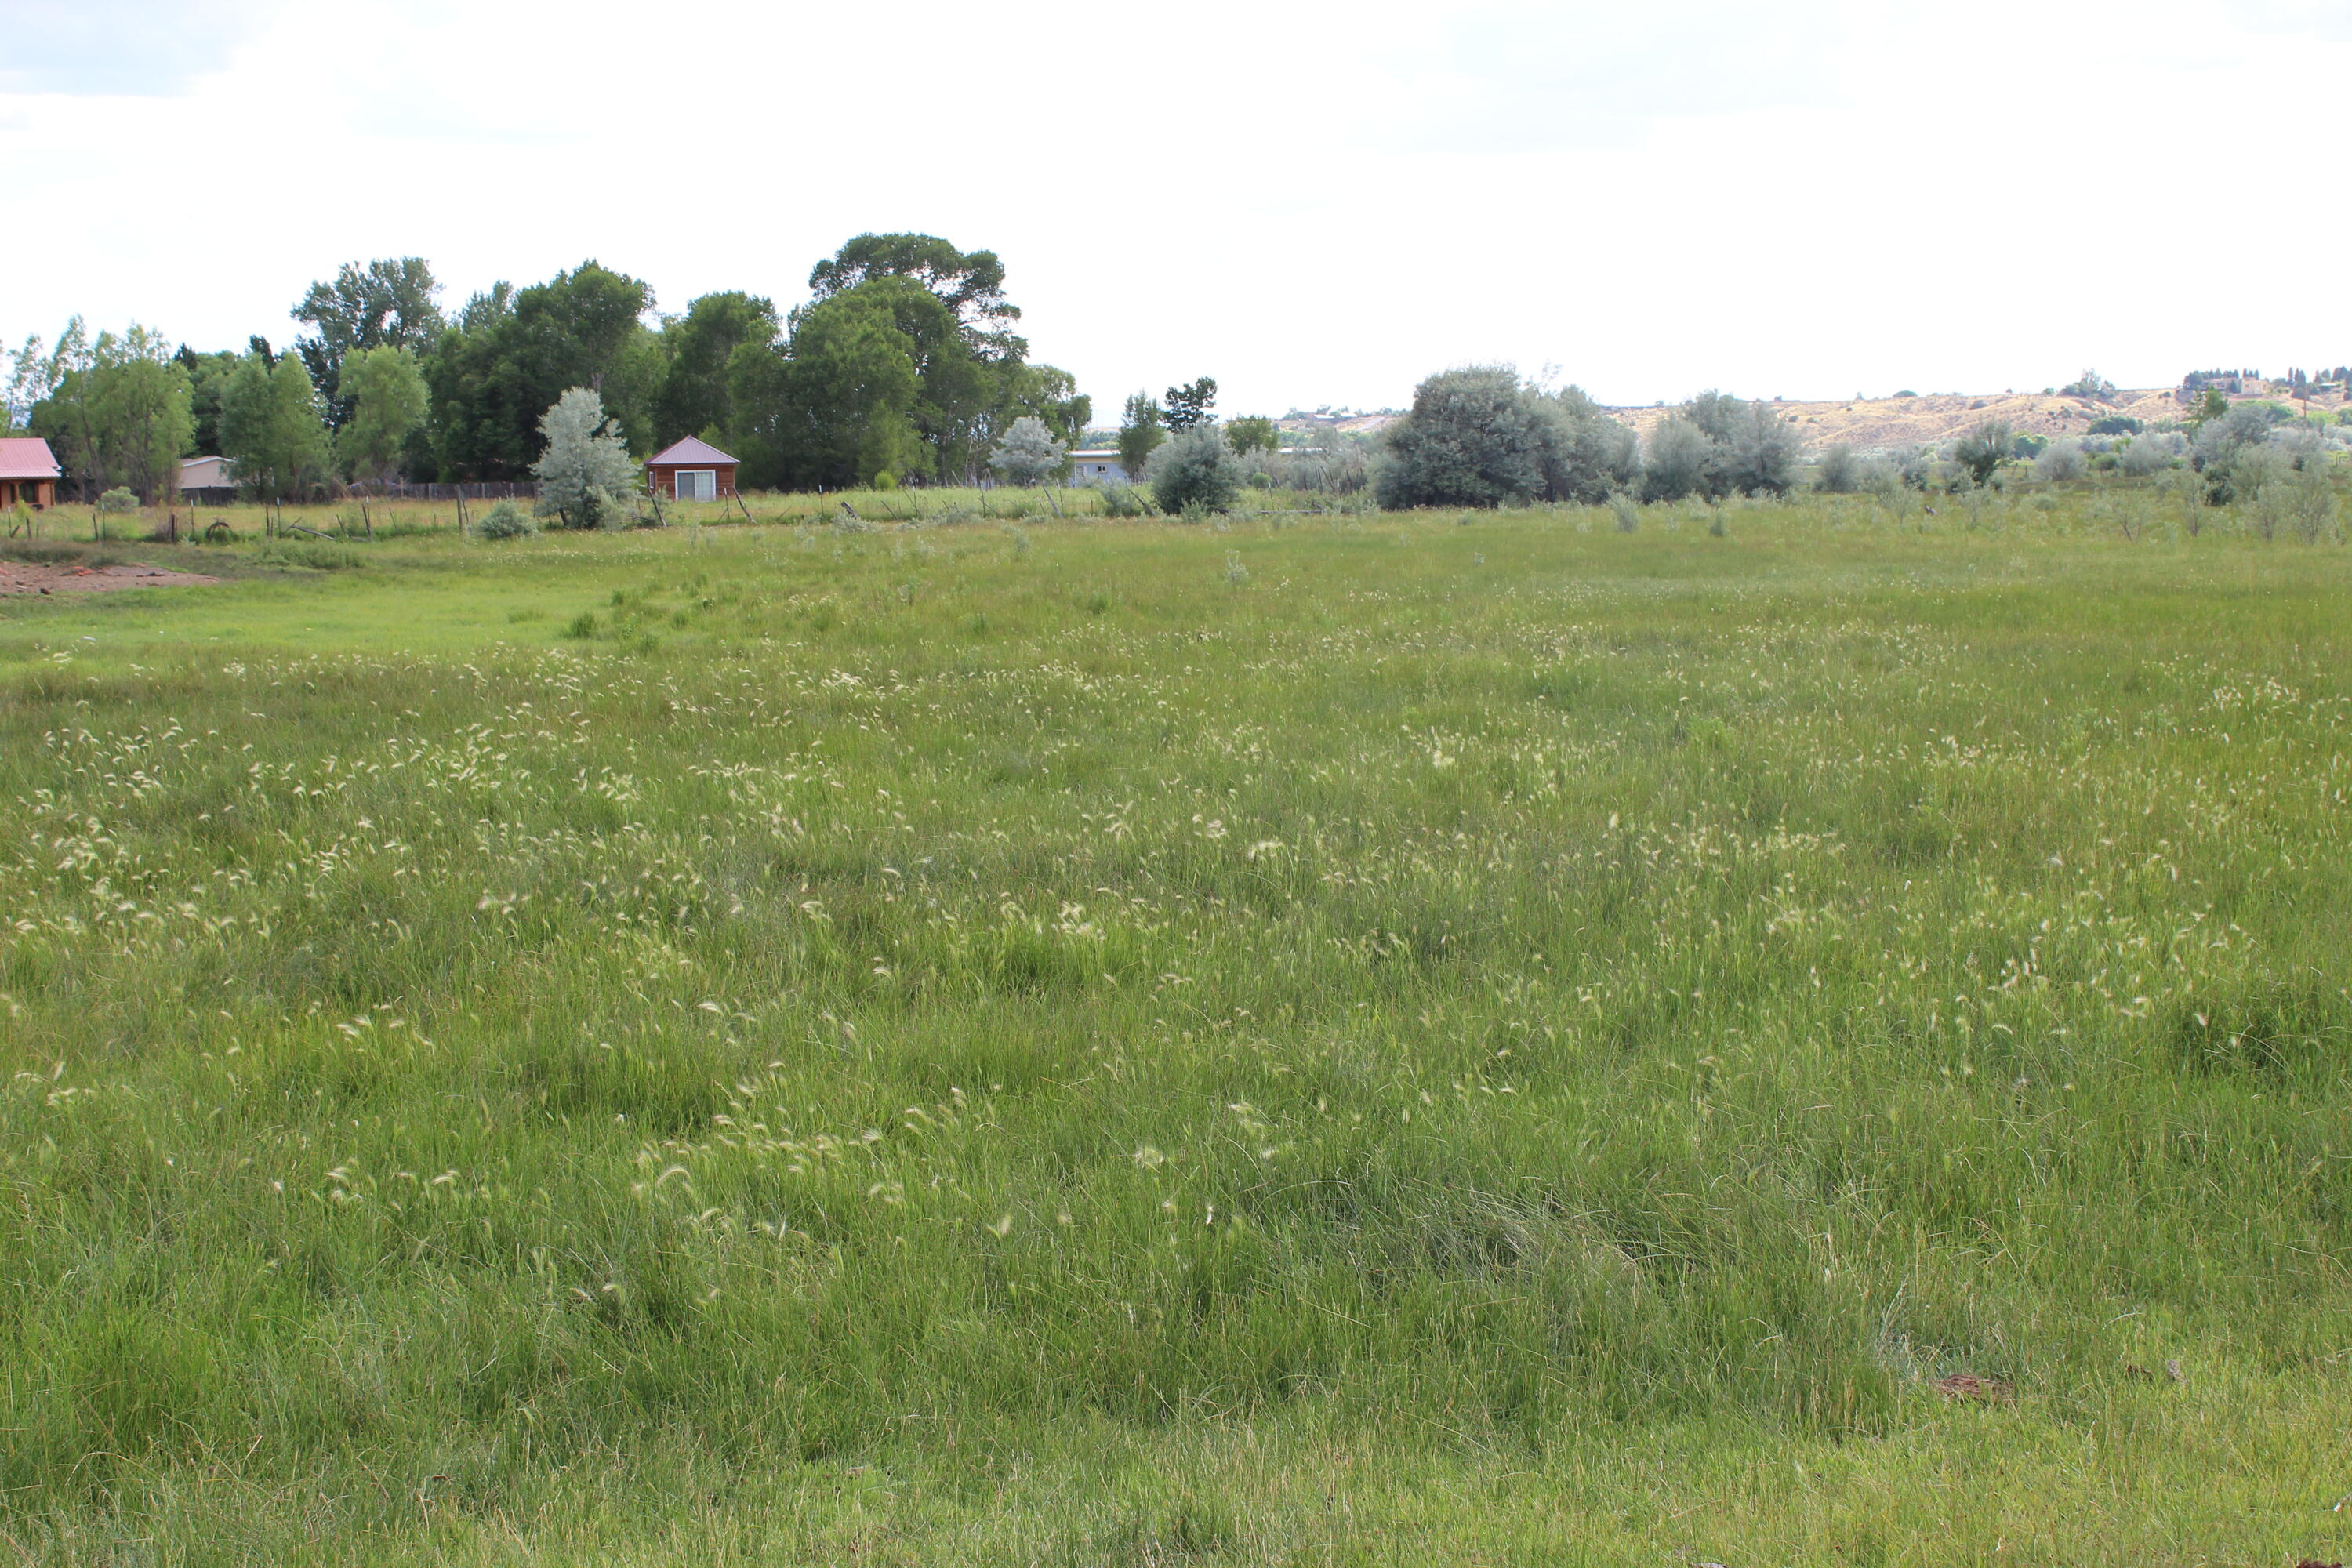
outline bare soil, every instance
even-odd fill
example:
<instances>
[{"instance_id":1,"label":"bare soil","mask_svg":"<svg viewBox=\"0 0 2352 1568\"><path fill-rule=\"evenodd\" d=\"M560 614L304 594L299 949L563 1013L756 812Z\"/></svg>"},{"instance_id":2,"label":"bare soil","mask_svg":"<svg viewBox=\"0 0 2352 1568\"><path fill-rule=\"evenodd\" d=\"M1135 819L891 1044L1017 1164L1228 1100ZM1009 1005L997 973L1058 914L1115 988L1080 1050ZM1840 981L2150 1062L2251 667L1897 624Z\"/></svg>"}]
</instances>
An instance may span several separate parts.
<instances>
[{"instance_id":1,"label":"bare soil","mask_svg":"<svg viewBox=\"0 0 2352 1568\"><path fill-rule=\"evenodd\" d=\"M100 592L179 585L210 585L221 581L215 577L136 563L89 565L68 563L41 563L0 559L0 596Z\"/></svg>"}]
</instances>

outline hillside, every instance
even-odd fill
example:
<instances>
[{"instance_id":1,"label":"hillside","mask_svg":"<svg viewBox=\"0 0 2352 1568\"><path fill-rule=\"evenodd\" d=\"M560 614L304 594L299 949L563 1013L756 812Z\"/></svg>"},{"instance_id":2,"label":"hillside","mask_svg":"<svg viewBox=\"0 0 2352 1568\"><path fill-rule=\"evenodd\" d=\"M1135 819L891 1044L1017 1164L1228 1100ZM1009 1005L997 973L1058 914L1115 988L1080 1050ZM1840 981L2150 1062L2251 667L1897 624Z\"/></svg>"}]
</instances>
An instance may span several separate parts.
<instances>
[{"instance_id":1,"label":"hillside","mask_svg":"<svg viewBox=\"0 0 2352 1568\"><path fill-rule=\"evenodd\" d=\"M2183 395L2175 388L2120 391L2112 401L2043 393L1947 394L1899 397L1780 403L1802 431L1810 450L1843 441L1864 451L1948 442L1987 418L2005 418L2018 433L2054 437L2083 434L2093 422L2114 414L2149 423L2181 420L2189 414ZM1673 410L1666 406L1612 409L1613 415L1644 433ZM2333 412L2345 406L2345 399L2332 395L2289 405Z\"/></svg>"},{"instance_id":2,"label":"hillside","mask_svg":"<svg viewBox=\"0 0 2352 1568\"><path fill-rule=\"evenodd\" d=\"M2111 401L2043 393L1936 394L1897 397L1802 401L1774 400L1801 427L1809 451L1842 441L1864 451L1947 443L1986 418L2005 418L2018 433L2055 437L2084 434L2093 422L2116 414L2148 424L2183 420L2188 415L2186 396L2176 388L2122 390ZM1347 434L1377 434L1398 416L1371 413L1335 421L1293 416L1279 422L1284 429L1297 433L1329 424ZM1672 405L1612 407L1609 413L1644 434L1674 410ZM2336 412L2347 407L2347 399L2334 395L2294 401L2283 389L2244 396L2264 395L2305 410Z\"/></svg>"}]
</instances>

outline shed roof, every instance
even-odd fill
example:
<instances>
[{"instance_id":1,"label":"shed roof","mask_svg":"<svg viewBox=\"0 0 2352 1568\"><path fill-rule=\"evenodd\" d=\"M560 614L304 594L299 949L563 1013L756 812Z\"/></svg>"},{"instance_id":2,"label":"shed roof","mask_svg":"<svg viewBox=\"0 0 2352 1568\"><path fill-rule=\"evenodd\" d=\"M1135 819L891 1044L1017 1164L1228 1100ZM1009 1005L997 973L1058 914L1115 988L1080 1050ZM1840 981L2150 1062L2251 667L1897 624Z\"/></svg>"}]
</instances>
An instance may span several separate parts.
<instances>
[{"instance_id":1,"label":"shed roof","mask_svg":"<svg viewBox=\"0 0 2352 1568\"><path fill-rule=\"evenodd\" d=\"M688 437L647 459L649 466L691 466L719 464L738 464L739 459L695 437Z\"/></svg>"},{"instance_id":2,"label":"shed roof","mask_svg":"<svg viewBox=\"0 0 2352 1568\"><path fill-rule=\"evenodd\" d=\"M36 437L0 437L0 479L38 479L58 478L61 470L47 441Z\"/></svg>"}]
</instances>

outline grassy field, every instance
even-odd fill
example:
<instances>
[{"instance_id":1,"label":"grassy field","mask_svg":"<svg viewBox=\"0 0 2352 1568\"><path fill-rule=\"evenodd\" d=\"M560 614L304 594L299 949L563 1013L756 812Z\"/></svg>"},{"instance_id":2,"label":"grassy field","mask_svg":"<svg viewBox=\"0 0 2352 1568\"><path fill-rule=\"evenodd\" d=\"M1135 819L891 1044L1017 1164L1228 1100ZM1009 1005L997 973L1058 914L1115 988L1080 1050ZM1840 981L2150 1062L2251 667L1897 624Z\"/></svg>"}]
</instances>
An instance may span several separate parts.
<instances>
[{"instance_id":1,"label":"grassy field","mask_svg":"<svg viewBox=\"0 0 2352 1568\"><path fill-rule=\"evenodd\" d=\"M445 536L145 551L230 574L216 587L0 602L0 1542L53 1563L2284 1564L2352 1555L2351 1300L2352 554L2177 525L2102 493L1891 512L1859 502L1651 514L1629 535L1597 512L835 530L713 527L483 545Z\"/></svg>"},{"instance_id":2,"label":"grassy field","mask_svg":"<svg viewBox=\"0 0 2352 1568\"><path fill-rule=\"evenodd\" d=\"M194 507L180 501L103 515L86 503L66 503L15 524L26 531L14 536L37 544L141 542L164 539L175 527L186 543L259 542L282 524L289 542L385 541L459 532L460 506L456 500L369 500L348 497L341 500L270 507L249 501ZM659 502L665 526L829 526L848 510L857 520L877 525L956 526L992 522L1098 518L1105 514L1103 490L1090 486L1044 486L752 494L713 502ZM1365 505L1352 499L1277 491L1247 493L1246 506L1265 510L1357 512ZM465 519L475 521L496 501L476 499L463 504ZM207 535L214 524L220 524L234 539ZM527 513L534 504L528 497L515 502Z\"/></svg>"}]
</instances>

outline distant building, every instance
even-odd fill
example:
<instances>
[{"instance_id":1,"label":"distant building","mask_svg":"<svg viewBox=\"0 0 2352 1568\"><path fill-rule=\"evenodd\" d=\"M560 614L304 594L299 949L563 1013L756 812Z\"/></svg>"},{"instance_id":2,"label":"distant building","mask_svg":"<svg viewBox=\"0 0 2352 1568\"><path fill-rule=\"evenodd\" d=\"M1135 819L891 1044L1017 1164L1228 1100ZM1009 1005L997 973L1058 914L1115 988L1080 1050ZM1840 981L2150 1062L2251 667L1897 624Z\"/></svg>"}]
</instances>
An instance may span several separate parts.
<instances>
[{"instance_id":1,"label":"distant building","mask_svg":"<svg viewBox=\"0 0 2352 1568\"><path fill-rule=\"evenodd\" d=\"M1067 458L1072 465L1068 483L1074 485L1117 483L1123 484L1131 482L1117 449L1086 449L1068 452Z\"/></svg>"},{"instance_id":2,"label":"distant building","mask_svg":"<svg viewBox=\"0 0 2352 1568\"><path fill-rule=\"evenodd\" d=\"M656 454L646 462L647 481L655 495L669 500L709 501L735 497L739 459L691 436Z\"/></svg>"},{"instance_id":3,"label":"distant building","mask_svg":"<svg viewBox=\"0 0 2352 1568\"><path fill-rule=\"evenodd\" d=\"M61 470L46 439L35 437L0 437L0 507L10 507L20 503L37 509L54 506L56 484Z\"/></svg>"},{"instance_id":4,"label":"distant building","mask_svg":"<svg viewBox=\"0 0 2352 1568\"><path fill-rule=\"evenodd\" d=\"M217 456L206 456L183 459L174 485L178 492L196 505L226 505L235 500L236 481L234 477L232 460Z\"/></svg>"}]
</instances>

